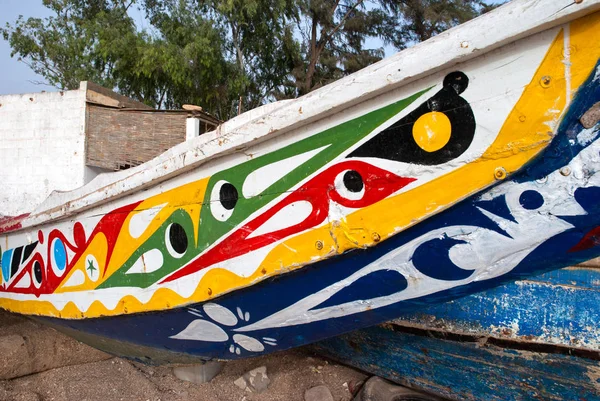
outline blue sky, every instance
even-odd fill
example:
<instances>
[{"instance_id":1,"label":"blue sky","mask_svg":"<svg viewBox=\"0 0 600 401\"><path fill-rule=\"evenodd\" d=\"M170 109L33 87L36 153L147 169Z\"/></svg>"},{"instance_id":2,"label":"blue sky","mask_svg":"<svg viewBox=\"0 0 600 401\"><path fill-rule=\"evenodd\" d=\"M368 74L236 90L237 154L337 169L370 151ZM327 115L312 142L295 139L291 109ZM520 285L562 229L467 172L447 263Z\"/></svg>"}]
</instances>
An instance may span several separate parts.
<instances>
[{"instance_id":1,"label":"blue sky","mask_svg":"<svg viewBox=\"0 0 600 401\"><path fill-rule=\"evenodd\" d=\"M43 81L42 77L35 74L24 64L15 58L10 58L10 48L9 43L0 38L0 80L0 94L23 93L56 90L55 88L47 86L35 84L29 81ZM20 14L26 17L44 17L49 15L48 11L42 4L41 0L0 0L0 24L3 28L6 23L15 21Z\"/></svg>"}]
</instances>

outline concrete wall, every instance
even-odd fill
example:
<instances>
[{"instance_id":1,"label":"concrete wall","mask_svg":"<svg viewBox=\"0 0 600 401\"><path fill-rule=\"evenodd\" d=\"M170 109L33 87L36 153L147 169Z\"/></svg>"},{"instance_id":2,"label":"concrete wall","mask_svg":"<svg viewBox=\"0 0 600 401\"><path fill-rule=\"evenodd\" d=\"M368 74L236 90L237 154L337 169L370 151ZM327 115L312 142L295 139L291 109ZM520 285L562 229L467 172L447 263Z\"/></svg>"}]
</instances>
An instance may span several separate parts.
<instances>
[{"instance_id":1,"label":"concrete wall","mask_svg":"<svg viewBox=\"0 0 600 401\"><path fill-rule=\"evenodd\" d=\"M85 178L90 179L96 174L86 173L85 160L85 137L84 133L85 121L86 91L84 87L72 91L0 96L0 214L13 215L30 212L47 197L52 190L69 190L83 185Z\"/></svg>"}]
</instances>

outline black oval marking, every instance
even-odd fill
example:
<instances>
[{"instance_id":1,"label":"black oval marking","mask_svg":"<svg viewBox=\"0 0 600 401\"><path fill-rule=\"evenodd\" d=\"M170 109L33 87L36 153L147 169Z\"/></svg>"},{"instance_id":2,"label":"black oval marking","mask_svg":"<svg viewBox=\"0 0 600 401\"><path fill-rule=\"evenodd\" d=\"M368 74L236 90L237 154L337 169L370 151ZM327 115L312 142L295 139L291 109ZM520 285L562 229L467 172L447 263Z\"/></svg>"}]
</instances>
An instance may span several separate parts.
<instances>
[{"instance_id":1,"label":"black oval marking","mask_svg":"<svg viewBox=\"0 0 600 401\"><path fill-rule=\"evenodd\" d=\"M228 210L232 210L237 203L238 199L238 192L236 188L232 184L228 183L224 183L220 189L219 195L219 199L223 207Z\"/></svg>"},{"instance_id":2,"label":"black oval marking","mask_svg":"<svg viewBox=\"0 0 600 401\"><path fill-rule=\"evenodd\" d=\"M40 261L35 261L33 265L33 272L36 282L41 284L43 278L41 264L38 262Z\"/></svg>"},{"instance_id":3,"label":"black oval marking","mask_svg":"<svg viewBox=\"0 0 600 401\"><path fill-rule=\"evenodd\" d=\"M26 245L23 252L22 261L26 261L33 252L33 251L36 247L38 243L38 241L36 241L28 245Z\"/></svg>"},{"instance_id":4,"label":"black oval marking","mask_svg":"<svg viewBox=\"0 0 600 401\"><path fill-rule=\"evenodd\" d=\"M181 225L177 223L173 223L170 228L169 233L169 240L173 250L179 254L183 254L187 250L188 244L188 240L187 235L184 229Z\"/></svg>"},{"instance_id":5,"label":"black oval marking","mask_svg":"<svg viewBox=\"0 0 600 401\"><path fill-rule=\"evenodd\" d=\"M357 171L353 170L349 170L344 174L343 178L343 182L348 191L355 193L360 192L364 187L363 180L361 176Z\"/></svg>"}]
</instances>

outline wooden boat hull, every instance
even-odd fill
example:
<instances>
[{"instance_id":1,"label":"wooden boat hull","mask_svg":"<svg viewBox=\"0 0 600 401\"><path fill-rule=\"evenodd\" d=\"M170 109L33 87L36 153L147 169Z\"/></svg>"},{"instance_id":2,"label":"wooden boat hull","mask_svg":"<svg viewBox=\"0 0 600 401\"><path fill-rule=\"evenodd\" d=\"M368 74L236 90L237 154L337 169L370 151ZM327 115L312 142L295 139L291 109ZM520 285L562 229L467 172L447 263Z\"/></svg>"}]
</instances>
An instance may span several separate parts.
<instances>
[{"instance_id":1,"label":"wooden boat hull","mask_svg":"<svg viewBox=\"0 0 600 401\"><path fill-rule=\"evenodd\" d=\"M130 172L102 178L72 193L54 195L34 213L0 223L0 241L3 245L0 305L12 311L29 314L102 341L120 340L131 357L148 350L148 358L163 361L195 356L205 359L234 359L293 347L382 322L424 305L449 300L545 270L555 269L600 255L596 240L600 217L597 202L600 189L598 121L584 122L600 100L600 41L592 40L600 33L600 2L590 2L586 10L563 16L562 0L556 0L542 11L562 20L528 37L512 36L516 42L497 47L474 59L441 67L432 75L361 101L349 100L343 113L322 116L274 137L260 137L264 123L281 115L301 115L312 107L310 95L287 104L267 117L198 138L197 144L185 144ZM356 77L319 92L324 103L336 95L327 91L355 87ZM358 77L368 83L369 73L382 73L377 65ZM206 157L192 169L185 158ZM171 175L165 174L175 162L182 166ZM514 6L536 11L522 1ZM238 147L235 139L243 134L245 142ZM224 152L208 157L219 146ZM445 38L455 40L452 31Z\"/></svg>"},{"instance_id":2,"label":"wooden boat hull","mask_svg":"<svg viewBox=\"0 0 600 401\"><path fill-rule=\"evenodd\" d=\"M315 344L318 351L340 361L394 381L454 400L600 400L599 367L600 353L598 323L600 316L599 290L600 270L596 267L582 267L578 266L555 271L513 283L451 302L427 307L380 326L364 329Z\"/></svg>"},{"instance_id":3,"label":"wooden boat hull","mask_svg":"<svg viewBox=\"0 0 600 401\"><path fill-rule=\"evenodd\" d=\"M209 302L157 313L128 315L106 318L75 320L52 319L52 323L90 334L186 355L197 355L210 359L231 359L291 348L353 330L383 322L432 304L440 303L538 273L585 261L599 254L594 232L600 224L600 187L575 185L565 192L565 198L548 206L564 210L548 213L543 204L532 200L548 199L540 193L560 193L560 188L551 186L553 182L565 182L564 167L569 167L573 176L578 166L591 166L580 162L588 157L597 158L600 153L600 139L584 145L563 135L578 125L581 111L600 100L600 86L591 79L582 89L584 96L575 100L559 129L560 133L547 150L547 155L511 179L481 194L476 195L372 248L354 251L330 260L325 260ZM462 268L460 261L451 257L449 250L458 243L469 244L469 253L485 251L507 256L498 258L492 270L485 262L472 270ZM523 245L528 237L533 242L518 259L514 257L514 246ZM498 275L474 282L470 277L478 274L478 270ZM408 263L415 269L407 279L402 273ZM473 232L480 233L474 238L467 236Z\"/></svg>"}]
</instances>

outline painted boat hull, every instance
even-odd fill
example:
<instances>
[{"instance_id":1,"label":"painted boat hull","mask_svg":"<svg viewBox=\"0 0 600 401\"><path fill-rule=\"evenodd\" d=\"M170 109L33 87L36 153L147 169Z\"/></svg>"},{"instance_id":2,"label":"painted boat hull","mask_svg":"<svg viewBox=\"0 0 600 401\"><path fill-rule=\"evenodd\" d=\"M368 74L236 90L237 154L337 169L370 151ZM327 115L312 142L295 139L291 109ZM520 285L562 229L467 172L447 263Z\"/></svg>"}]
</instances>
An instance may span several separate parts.
<instances>
[{"instance_id":1,"label":"painted boat hull","mask_svg":"<svg viewBox=\"0 0 600 401\"><path fill-rule=\"evenodd\" d=\"M582 267L578 266L555 271L513 283L451 302L427 307L383 325L357 331L315 344L316 350L332 358L402 384L421 389L450 399L463 400L600 400L600 386L598 382L600 352L598 322L600 311L599 295L600 271L597 267Z\"/></svg>"},{"instance_id":2,"label":"painted boat hull","mask_svg":"<svg viewBox=\"0 0 600 401\"><path fill-rule=\"evenodd\" d=\"M286 103L284 110L241 126L208 135L175 157L177 148L121 177L101 178L89 188L51 197L37 212L0 223L0 241L4 244L0 306L16 312L33 315L112 352L158 363L193 360L235 359L291 348L383 322L430 304L443 302L541 272L568 266L600 255L597 238L600 221L600 135L597 120L584 128L582 118L600 102L600 41L590 40L600 34L600 1L586 2L587 11L561 17L563 0L552 0L557 13L546 5L554 24L527 37L514 35L516 42L494 47L478 58L447 66L429 76L363 101L348 101L346 110L255 143L248 133L280 115L303 114L312 96ZM190 152L210 153L216 145L230 148L192 170L185 161ZM183 159L175 177L162 175L171 164ZM510 14L527 2L518 2L497 15ZM244 133L244 147L236 148L235 136ZM324 89L320 91L324 104L334 96ZM346 84L369 78L369 69ZM113 194L118 188L129 188L131 193ZM473 22L485 28L485 19ZM102 195L101 202L87 204Z\"/></svg>"},{"instance_id":3,"label":"painted boat hull","mask_svg":"<svg viewBox=\"0 0 600 401\"><path fill-rule=\"evenodd\" d=\"M372 248L350 252L334 259L320 262L206 303L200 303L164 312L82 320L51 319L52 324L111 339L208 359L233 359L286 349L317 341L362 327L372 326L431 304L441 303L525 277L585 261L599 255L593 235L600 224L600 187L575 185L566 192L574 196L559 201L566 215L558 218L549 212L541 222L535 219L545 212L543 203L536 208L530 206L527 195L535 196L555 179L564 179L565 166L570 166L573 176L583 157L597 157L600 153L600 139L585 146L576 141L569 141L566 135L558 135L547 151L547 155L513 178L482 194L476 195ZM495 251L507 255L508 259L500 258L494 269L507 269L495 278L474 282L468 278L476 272L461 268L450 259L449 250L457 243L469 243L476 250L478 240L484 249L492 242L496 243ZM580 111L600 100L600 87L591 79L584 96L575 101L561 125L560 132L572 132L579 124ZM540 232L533 237L534 244L519 258L513 260L514 247L534 230L538 231L543 226L549 235L545 239ZM410 298L414 285L410 279L425 287L441 286L427 295ZM408 262L416 269L408 279L401 273ZM473 231L483 233L474 240L467 237ZM521 199L520 203L510 202L511 198ZM554 232L553 225L558 225L559 233ZM484 271L490 268L485 264L480 267ZM453 239L458 235L467 240Z\"/></svg>"}]
</instances>

